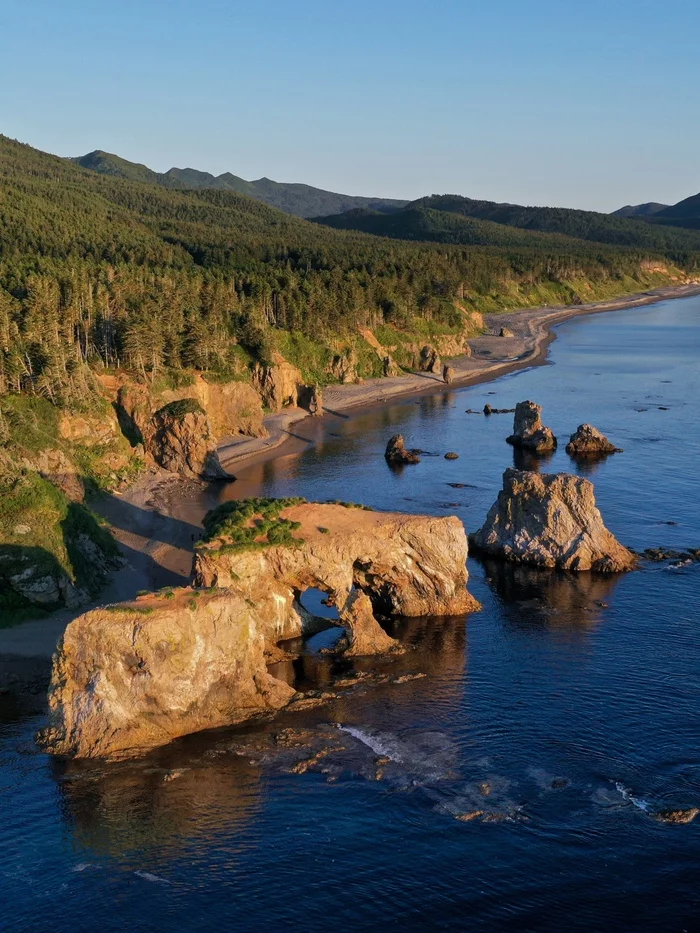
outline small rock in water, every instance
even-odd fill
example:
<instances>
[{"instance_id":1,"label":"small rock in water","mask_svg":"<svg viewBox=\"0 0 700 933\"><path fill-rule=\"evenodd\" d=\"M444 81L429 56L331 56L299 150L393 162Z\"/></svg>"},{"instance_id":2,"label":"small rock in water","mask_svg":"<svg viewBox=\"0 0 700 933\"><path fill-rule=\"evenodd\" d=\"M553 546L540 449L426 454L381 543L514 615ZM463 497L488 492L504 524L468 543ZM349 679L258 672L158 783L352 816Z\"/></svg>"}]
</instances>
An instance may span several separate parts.
<instances>
[{"instance_id":1,"label":"small rock in water","mask_svg":"<svg viewBox=\"0 0 700 933\"><path fill-rule=\"evenodd\" d=\"M568 786L570 782L568 778L561 777L557 777L552 780L551 785L552 789L557 790L562 789Z\"/></svg>"},{"instance_id":2,"label":"small rock in water","mask_svg":"<svg viewBox=\"0 0 700 933\"><path fill-rule=\"evenodd\" d=\"M681 809L666 809L658 811L653 815L656 820L661 822L678 825L683 824L687 824L691 822L697 817L700 812L700 808L696 807Z\"/></svg>"},{"instance_id":3,"label":"small rock in water","mask_svg":"<svg viewBox=\"0 0 700 933\"><path fill-rule=\"evenodd\" d=\"M459 458L458 454L454 452L449 452L444 455L444 459L451 460L455 460Z\"/></svg>"}]
</instances>

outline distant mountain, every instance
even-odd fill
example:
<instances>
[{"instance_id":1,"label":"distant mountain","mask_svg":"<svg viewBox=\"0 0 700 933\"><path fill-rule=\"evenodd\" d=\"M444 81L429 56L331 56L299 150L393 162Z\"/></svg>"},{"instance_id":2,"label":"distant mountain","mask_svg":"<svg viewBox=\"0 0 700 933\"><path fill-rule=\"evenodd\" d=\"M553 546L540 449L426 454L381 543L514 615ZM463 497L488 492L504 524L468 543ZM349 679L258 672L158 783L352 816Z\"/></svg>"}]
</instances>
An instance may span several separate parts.
<instances>
[{"instance_id":1,"label":"distant mountain","mask_svg":"<svg viewBox=\"0 0 700 933\"><path fill-rule=\"evenodd\" d=\"M264 177L254 181L247 181L228 172L218 176L190 168L181 169L173 167L165 173L155 172L143 164L130 162L116 155L96 150L83 156L70 159L83 167L99 173L137 182L157 184L170 189L189 190L210 189L244 194L291 214L307 218L323 214L335 214L358 208L368 208L381 212L399 209L409 202L400 200L344 195L298 183L280 183Z\"/></svg>"},{"instance_id":2,"label":"distant mountain","mask_svg":"<svg viewBox=\"0 0 700 933\"><path fill-rule=\"evenodd\" d=\"M595 212L564 208L530 207L465 198L457 195L433 195L415 201L387 216L365 211L354 211L338 216L317 217L316 221L335 228L356 230L399 239L432 241L457 244L512 246L536 245L545 246L554 244L551 237L556 234L560 248L575 240L585 240L603 244L658 250L699 250L700 238L697 234L672 228L681 224L674 220L664 221L669 226ZM551 239L540 239L546 233ZM532 234L537 234L537 243L532 238Z\"/></svg>"},{"instance_id":3,"label":"distant mountain","mask_svg":"<svg viewBox=\"0 0 700 933\"><path fill-rule=\"evenodd\" d=\"M656 202L648 202L638 205L627 205L615 211L611 212L611 216L617 216L627 218L632 218L636 217L643 218L651 216L668 207L667 205Z\"/></svg>"},{"instance_id":4,"label":"distant mountain","mask_svg":"<svg viewBox=\"0 0 700 933\"><path fill-rule=\"evenodd\" d=\"M696 229L700 228L700 192L660 211L654 214L652 219L656 223Z\"/></svg>"},{"instance_id":5,"label":"distant mountain","mask_svg":"<svg viewBox=\"0 0 700 933\"><path fill-rule=\"evenodd\" d=\"M552 234L520 229L502 224L441 210L412 205L387 214L365 209L358 209L326 217L312 218L316 222L335 229L354 230L388 238L416 241L429 241L456 245L541 248L548 247L562 249L568 246L582 246L581 241L559 234Z\"/></svg>"}]
</instances>

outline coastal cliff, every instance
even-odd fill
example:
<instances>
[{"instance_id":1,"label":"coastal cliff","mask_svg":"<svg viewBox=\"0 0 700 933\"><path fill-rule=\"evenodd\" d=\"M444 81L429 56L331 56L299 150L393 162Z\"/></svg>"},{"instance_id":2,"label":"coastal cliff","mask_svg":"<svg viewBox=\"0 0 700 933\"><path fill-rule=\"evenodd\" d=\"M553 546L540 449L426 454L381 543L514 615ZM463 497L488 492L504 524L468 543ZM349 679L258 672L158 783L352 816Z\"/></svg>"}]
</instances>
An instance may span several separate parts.
<instances>
[{"instance_id":1,"label":"coastal cliff","mask_svg":"<svg viewBox=\"0 0 700 933\"><path fill-rule=\"evenodd\" d=\"M309 503L299 500L245 500L217 508L206 520L208 535L195 557L195 587L168 591L85 613L69 625L55 654L49 700L52 722L38 740L50 753L88 758L133 754L191 732L242 722L254 716L268 715L288 704L296 691L267 672L267 664L281 639L301 635L313 619L300 604L302 594L309 587L322 588L339 611L337 624L346 629L349 656L400 651L399 645L381 628L375 614L412 616L457 615L474 610L480 605L467 591L467 538L459 519L372 512L344 505Z\"/></svg>"}]
</instances>

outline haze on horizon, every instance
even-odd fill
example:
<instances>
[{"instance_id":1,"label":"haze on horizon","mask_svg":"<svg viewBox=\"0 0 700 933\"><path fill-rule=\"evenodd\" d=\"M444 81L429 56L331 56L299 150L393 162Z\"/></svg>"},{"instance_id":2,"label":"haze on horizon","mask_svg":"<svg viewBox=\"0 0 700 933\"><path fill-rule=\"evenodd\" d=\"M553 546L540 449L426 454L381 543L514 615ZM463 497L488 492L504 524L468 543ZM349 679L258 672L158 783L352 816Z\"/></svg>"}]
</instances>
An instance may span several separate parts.
<instances>
[{"instance_id":1,"label":"haze on horizon","mask_svg":"<svg viewBox=\"0 0 700 933\"><path fill-rule=\"evenodd\" d=\"M698 121L696 36L700 23L700 7L689 0L593 0L576 6L550 0L496 0L487 6L470 0L396 0L344 2L270 0L265 6L234 0L202 0L196 5L179 0L128 0L109 6L79 0L39 1L0 7L0 78L6 91L0 110L0 132L58 155L81 155L98 147L163 172L173 166L307 184L348 194L412 199L432 193L453 193L499 201L611 211L623 205L653 200L671 204L700 190L700 126Z\"/></svg>"}]
</instances>

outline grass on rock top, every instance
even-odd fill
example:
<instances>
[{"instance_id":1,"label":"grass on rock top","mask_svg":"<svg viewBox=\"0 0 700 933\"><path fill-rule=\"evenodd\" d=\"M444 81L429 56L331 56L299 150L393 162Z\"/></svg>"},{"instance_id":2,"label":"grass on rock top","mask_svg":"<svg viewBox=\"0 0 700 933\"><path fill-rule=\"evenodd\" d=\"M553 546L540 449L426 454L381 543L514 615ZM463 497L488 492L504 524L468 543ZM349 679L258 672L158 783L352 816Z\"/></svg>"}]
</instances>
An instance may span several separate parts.
<instances>
[{"instance_id":1,"label":"grass on rock top","mask_svg":"<svg viewBox=\"0 0 700 933\"><path fill-rule=\"evenodd\" d=\"M303 541L292 534L301 524L279 516L285 508L306 503L305 499L298 497L283 498L254 498L224 503L208 513L203 520L205 536L197 546L202 549L215 549L221 552L232 552L261 549L274 546L297 547Z\"/></svg>"}]
</instances>

